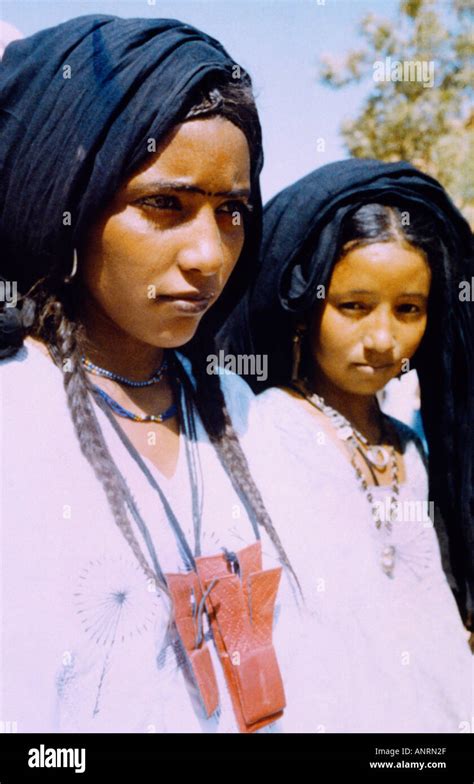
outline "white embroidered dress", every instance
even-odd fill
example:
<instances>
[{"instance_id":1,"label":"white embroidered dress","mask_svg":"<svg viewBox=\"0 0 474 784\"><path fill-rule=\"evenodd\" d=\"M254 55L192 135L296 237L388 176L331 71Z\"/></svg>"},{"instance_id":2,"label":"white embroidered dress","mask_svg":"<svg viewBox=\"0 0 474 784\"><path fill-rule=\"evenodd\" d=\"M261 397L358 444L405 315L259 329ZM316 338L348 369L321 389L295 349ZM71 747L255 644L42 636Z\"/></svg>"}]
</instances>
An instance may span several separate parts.
<instances>
[{"instance_id":1,"label":"white embroidered dress","mask_svg":"<svg viewBox=\"0 0 474 784\"><path fill-rule=\"evenodd\" d=\"M409 427L392 418L403 444L406 480L400 487L399 520L394 520L392 534L376 529L365 493L359 487L353 467L343 453L323 434L317 420L289 395L280 389L271 389L256 398L262 416L278 433L277 443L271 447L273 455L284 455L288 481L278 480L277 459L271 461L275 480L266 490L266 496L289 557L303 587L310 619L306 624L306 643L301 635L287 635L283 667L287 675L287 692L299 696L288 706L285 716L289 731L350 732L469 732L473 713L473 664L466 633L441 565L438 538L426 512L428 481L418 437ZM387 542L397 547L394 578L386 577L381 567L381 550ZM390 487L371 487L375 500L386 506ZM276 508L287 509L287 522L277 518ZM277 641L283 626L275 631Z\"/></svg>"}]
</instances>

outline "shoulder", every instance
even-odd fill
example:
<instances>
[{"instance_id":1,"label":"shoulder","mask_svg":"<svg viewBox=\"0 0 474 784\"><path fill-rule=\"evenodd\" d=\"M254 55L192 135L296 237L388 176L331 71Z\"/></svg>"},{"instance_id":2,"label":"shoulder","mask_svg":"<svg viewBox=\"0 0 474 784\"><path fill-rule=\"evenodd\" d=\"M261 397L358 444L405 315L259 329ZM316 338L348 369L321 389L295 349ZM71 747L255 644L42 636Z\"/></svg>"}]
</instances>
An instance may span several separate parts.
<instances>
[{"instance_id":1,"label":"shoulder","mask_svg":"<svg viewBox=\"0 0 474 784\"><path fill-rule=\"evenodd\" d=\"M29 351L26 345L24 345L12 355L0 359L0 371L3 376L14 374L20 372L24 372L29 355Z\"/></svg>"},{"instance_id":2,"label":"shoulder","mask_svg":"<svg viewBox=\"0 0 474 784\"><path fill-rule=\"evenodd\" d=\"M10 420L21 419L27 412L32 413L45 410L44 408L60 410L65 399L62 374L54 363L36 344L27 339L21 348L12 356L0 360L0 398ZM14 416L18 411L18 417Z\"/></svg>"},{"instance_id":3,"label":"shoulder","mask_svg":"<svg viewBox=\"0 0 474 784\"><path fill-rule=\"evenodd\" d=\"M271 387L257 396L257 406L261 417L272 423L282 436L287 436L295 440L304 440L311 439L319 427L317 418L308 412L300 395L292 389L279 387Z\"/></svg>"},{"instance_id":4,"label":"shoulder","mask_svg":"<svg viewBox=\"0 0 474 784\"><path fill-rule=\"evenodd\" d=\"M46 377L57 378L58 374L58 370L51 359L47 354L47 349L39 346L38 342L31 339L27 338L21 347L15 354L0 360L0 380L10 379L26 379L32 376L42 380Z\"/></svg>"},{"instance_id":5,"label":"shoulder","mask_svg":"<svg viewBox=\"0 0 474 784\"><path fill-rule=\"evenodd\" d=\"M289 470L290 460L296 463L298 472L303 476L309 471L314 474L315 469L322 474L331 473L338 454L328 435L327 425L318 418L318 412L314 412L300 395L292 389L279 387L272 387L257 396L255 406L259 420L273 445L284 454Z\"/></svg>"},{"instance_id":6,"label":"shoulder","mask_svg":"<svg viewBox=\"0 0 474 784\"><path fill-rule=\"evenodd\" d=\"M292 413L300 400L299 396L291 390L280 387L271 387L257 395L258 403L262 410L273 411L280 413Z\"/></svg>"}]
</instances>

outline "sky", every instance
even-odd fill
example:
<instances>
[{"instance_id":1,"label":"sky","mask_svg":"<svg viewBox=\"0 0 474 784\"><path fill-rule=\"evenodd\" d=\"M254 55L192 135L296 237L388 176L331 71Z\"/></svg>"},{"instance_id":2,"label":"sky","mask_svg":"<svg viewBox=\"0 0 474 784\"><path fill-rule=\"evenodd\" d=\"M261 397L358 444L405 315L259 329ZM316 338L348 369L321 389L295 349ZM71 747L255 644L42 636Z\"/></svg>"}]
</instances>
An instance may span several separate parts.
<instances>
[{"instance_id":1,"label":"sky","mask_svg":"<svg viewBox=\"0 0 474 784\"><path fill-rule=\"evenodd\" d=\"M173 0L169 3L157 0L46 0L0 0L0 19L14 25L24 36L77 16L93 13L118 15L124 17L173 17L192 24L220 40L231 56L249 72L252 78L263 130L265 164L262 176L262 190L265 201L282 188L321 165L348 156L338 130L342 121L355 115L370 85L372 73L359 85L335 91L318 83L317 77L319 56L326 54L342 59L347 50L361 45L357 30L359 20L369 12L390 19L394 18L400 0Z\"/></svg>"}]
</instances>

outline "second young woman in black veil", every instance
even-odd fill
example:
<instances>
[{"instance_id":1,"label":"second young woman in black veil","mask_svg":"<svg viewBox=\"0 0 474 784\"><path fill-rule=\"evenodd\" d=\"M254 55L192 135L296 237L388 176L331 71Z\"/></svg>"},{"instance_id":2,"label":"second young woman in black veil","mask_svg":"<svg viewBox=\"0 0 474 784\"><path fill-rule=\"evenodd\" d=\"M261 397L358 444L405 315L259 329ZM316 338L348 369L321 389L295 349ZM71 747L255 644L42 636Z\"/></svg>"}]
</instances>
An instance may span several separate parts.
<instances>
[{"instance_id":1,"label":"second young woman in black veil","mask_svg":"<svg viewBox=\"0 0 474 784\"><path fill-rule=\"evenodd\" d=\"M270 386L287 385L291 382L294 339L299 318L324 302L322 286L327 288L333 268L351 231L350 241L362 243L389 242L394 236L389 219L374 217L364 233L349 220L362 205L374 203L395 207L407 217L402 227L403 241L421 248L430 261L433 275L428 306L427 328L421 343L410 362L410 367L417 369L421 390L421 415L429 449L430 498L435 502L445 521L453 572L456 576L456 592L466 624L470 625L472 598L474 594L474 328L473 304L470 295L474 267L472 231L439 183L407 163L383 163L375 160L353 159L330 164L316 170L277 194L265 207L261 265L257 280L222 330L220 336L221 346L234 353L268 354L268 379L264 382L247 378L257 393Z\"/></svg>"}]
</instances>

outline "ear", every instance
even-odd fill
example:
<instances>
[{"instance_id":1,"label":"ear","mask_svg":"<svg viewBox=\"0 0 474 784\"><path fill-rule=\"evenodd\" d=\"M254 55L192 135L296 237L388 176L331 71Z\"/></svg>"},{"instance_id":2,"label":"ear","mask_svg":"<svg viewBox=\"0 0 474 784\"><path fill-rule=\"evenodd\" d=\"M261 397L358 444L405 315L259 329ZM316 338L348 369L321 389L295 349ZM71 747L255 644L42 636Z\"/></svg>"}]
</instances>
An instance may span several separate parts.
<instances>
[{"instance_id":1,"label":"ear","mask_svg":"<svg viewBox=\"0 0 474 784\"><path fill-rule=\"evenodd\" d=\"M292 364L291 377L292 381L298 381L301 359L302 341L307 331L307 325L300 319L298 319L295 325L293 337L292 354Z\"/></svg>"},{"instance_id":2,"label":"ear","mask_svg":"<svg viewBox=\"0 0 474 784\"><path fill-rule=\"evenodd\" d=\"M310 321L310 313L303 313L305 314L300 314L294 317L293 326L293 331L298 333L302 336L308 330Z\"/></svg>"}]
</instances>

